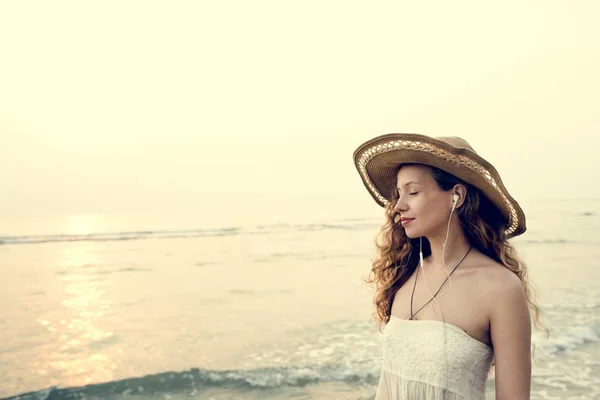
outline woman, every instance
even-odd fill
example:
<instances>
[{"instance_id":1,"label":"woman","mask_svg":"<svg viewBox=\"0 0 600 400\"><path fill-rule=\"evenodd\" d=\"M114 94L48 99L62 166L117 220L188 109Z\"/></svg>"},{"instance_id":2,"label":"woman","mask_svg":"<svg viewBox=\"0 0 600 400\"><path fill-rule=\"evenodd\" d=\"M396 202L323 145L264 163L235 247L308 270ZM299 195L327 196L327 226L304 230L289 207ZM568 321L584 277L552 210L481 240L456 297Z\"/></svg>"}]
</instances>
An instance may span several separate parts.
<instances>
[{"instance_id":1,"label":"woman","mask_svg":"<svg viewBox=\"0 0 600 400\"><path fill-rule=\"evenodd\" d=\"M529 399L531 374L531 331L530 308L534 311L537 324L540 312L533 300L525 266L507 240L526 231L525 216L519 205L508 193L494 167L478 155L465 140L456 137L436 138L413 134L390 134L374 138L360 146L354 153L355 164L366 187L377 203L384 207L387 220L377 240L378 254L374 261L368 282L375 284L375 317L384 324L383 361L376 399L483 399L490 366L495 363L496 399Z\"/></svg>"}]
</instances>

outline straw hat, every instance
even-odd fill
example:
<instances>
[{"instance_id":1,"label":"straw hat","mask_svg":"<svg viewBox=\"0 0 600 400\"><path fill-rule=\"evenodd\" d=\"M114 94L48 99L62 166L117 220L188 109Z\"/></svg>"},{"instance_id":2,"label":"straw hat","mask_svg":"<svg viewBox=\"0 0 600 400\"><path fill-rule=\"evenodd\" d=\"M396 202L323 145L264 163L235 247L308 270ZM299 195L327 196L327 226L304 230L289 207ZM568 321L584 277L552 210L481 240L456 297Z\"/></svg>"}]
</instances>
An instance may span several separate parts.
<instances>
[{"instance_id":1,"label":"straw hat","mask_svg":"<svg viewBox=\"0 0 600 400\"><path fill-rule=\"evenodd\" d=\"M504 186L498 173L492 165L477 154L473 148L463 139L458 137L429 137L424 135L398 133L400 134L388 134L376 137L359 146L354 153L354 162L364 184L369 192L378 204L385 207L389 202L396 184L396 174L398 166L405 163L417 163L436 167L445 171L478 188L504 215L506 223L506 233L508 237L513 237L526 232L526 222L524 213L518 203L513 199Z\"/></svg>"}]
</instances>

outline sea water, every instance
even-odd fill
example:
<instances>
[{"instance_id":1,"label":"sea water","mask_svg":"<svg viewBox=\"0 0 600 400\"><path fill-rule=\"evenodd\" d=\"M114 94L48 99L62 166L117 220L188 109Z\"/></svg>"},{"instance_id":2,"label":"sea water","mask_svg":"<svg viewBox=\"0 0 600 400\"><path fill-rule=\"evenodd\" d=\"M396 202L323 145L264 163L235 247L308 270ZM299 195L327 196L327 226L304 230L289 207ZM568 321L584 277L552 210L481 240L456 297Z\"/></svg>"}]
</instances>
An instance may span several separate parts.
<instances>
[{"instance_id":1,"label":"sea water","mask_svg":"<svg viewBox=\"0 0 600 400\"><path fill-rule=\"evenodd\" d=\"M373 399L379 374L381 335L372 319L371 289L361 281L369 273L375 235L382 223L379 213L367 218L324 219L317 221L212 228L151 230L79 235L25 235L0 237L0 396L27 399L184 399ZM550 338L534 329L535 359L533 366L532 399L600 399L600 201L539 201L528 209L528 232L513 241L530 270L530 278L539 290L542 322L550 328ZM488 383L488 398L493 398L493 378Z\"/></svg>"}]
</instances>

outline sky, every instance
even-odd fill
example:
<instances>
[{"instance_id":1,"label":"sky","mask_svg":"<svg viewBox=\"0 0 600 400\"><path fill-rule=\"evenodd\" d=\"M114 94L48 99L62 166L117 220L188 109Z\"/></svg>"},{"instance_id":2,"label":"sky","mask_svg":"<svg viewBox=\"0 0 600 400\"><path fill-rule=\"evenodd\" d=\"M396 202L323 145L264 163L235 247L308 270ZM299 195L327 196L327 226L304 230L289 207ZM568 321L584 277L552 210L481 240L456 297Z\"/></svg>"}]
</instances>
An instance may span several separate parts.
<instances>
[{"instance_id":1,"label":"sky","mask_svg":"<svg viewBox=\"0 0 600 400\"><path fill-rule=\"evenodd\" d=\"M354 149L373 136L396 132L463 137L485 158L495 165L514 198L533 204L538 199L600 198L597 159L600 129L600 23L599 1L428 1L218 1L115 1L90 2L58 1L4 1L0 8L0 234L85 233L110 230L216 226L327 218L380 216L380 211L362 184L351 159Z\"/></svg>"}]
</instances>

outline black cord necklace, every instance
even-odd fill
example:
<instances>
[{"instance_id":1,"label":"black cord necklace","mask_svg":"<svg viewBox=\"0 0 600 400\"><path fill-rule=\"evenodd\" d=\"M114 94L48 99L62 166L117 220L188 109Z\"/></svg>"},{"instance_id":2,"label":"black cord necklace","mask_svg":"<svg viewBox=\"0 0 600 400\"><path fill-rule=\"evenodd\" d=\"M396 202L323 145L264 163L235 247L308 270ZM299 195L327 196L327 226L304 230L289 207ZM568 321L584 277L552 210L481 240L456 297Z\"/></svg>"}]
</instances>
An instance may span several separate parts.
<instances>
[{"instance_id":1,"label":"black cord necklace","mask_svg":"<svg viewBox=\"0 0 600 400\"><path fill-rule=\"evenodd\" d=\"M410 308L410 312L411 316L410 316L409 320L413 320L416 315L436 297L446 282L452 274L464 260L471 251L472 246L470 246L469 249L465 255L455 267L447 277L439 288L430 300L428 301L420 308L413 314L412 309L413 311L413 299L415 291L418 274L419 266L417 266L417 270L413 287L411 295Z\"/></svg>"}]
</instances>

